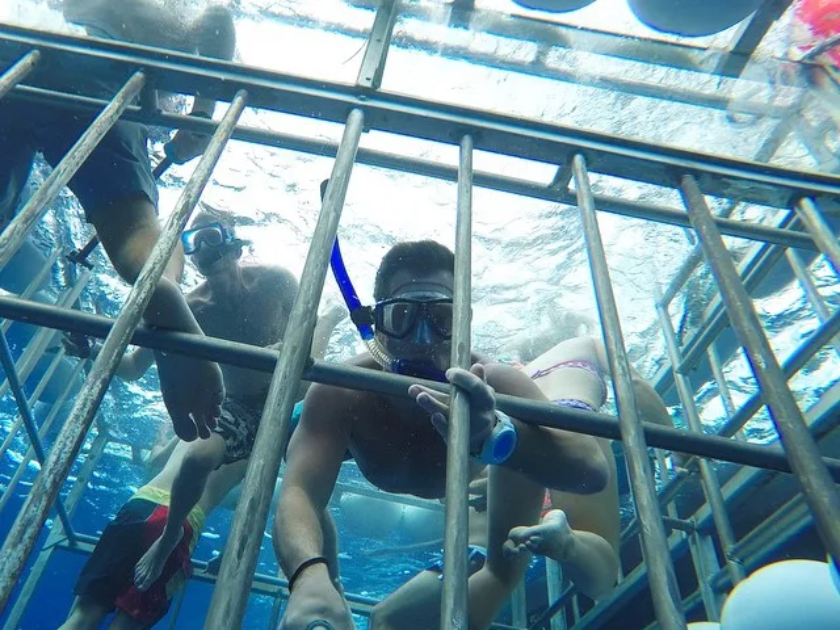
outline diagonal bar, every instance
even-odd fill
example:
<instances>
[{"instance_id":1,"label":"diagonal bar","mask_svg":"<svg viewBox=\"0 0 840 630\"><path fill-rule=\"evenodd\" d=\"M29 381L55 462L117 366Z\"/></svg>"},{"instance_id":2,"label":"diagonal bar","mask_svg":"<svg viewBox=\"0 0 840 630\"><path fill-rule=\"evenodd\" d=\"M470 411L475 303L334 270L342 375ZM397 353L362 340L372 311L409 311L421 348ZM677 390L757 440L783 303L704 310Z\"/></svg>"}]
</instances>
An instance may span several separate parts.
<instances>
[{"instance_id":1,"label":"diagonal bar","mask_svg":"<svg viewBox=\"0 0 840 630\"><path fill-rule=\"evenodd\" d=\"M106 134L113 126L126 108L139 93L147 80L143 72L137 72L131 77L66 154L40 188L24 207L0 234L0 269L7 264L29 233L43 216L49 206Z\"/></svg>"},{"instance_id":2,"label":"diagonal bar","mask_svg":"<svg viewBox=\"0 0 840 630\"><path fill-rule=\"evenodd\" d=\"M326 191L323 204L290 316L280 358L277 363L251 456L218 578L205 623L205 629L224 630L241 627L277 476L289 433L292 408L296 401L296 393L309 356L310 341L314 330L316 315L341 212L364 123L362 110L355 109L350 112Z\"/></svg>"},{"instance_id":3,"label":"diagonal bar","mask_svg":"<svg viewBox=\"0 0 840 630\"><path fill-rule=\"evenodd\" d=\"M40 51L34 50L28 53L4 73L0 77L0 100L31 72L37 65L41 56Z\"/></svg>"},{"instance_id":4,"label":"diagonal bar","mask_svg":"<svg viewBox=\"0 0 840 630\"><path fill-rule=\"evenodd\" d=\"M664 630L686 630L685 619L681 607L681 599L663 525L650 462L647 456L647 447L632 385L631 371L624 347L624 343L604 249L599 230L594 202L585 160L582 155L576 155L573 160L574 178L593 281L614 386L620 426L636 508L641 522L642 547L650 575L650 587L657 619Z\"/></svg>"},{"instance_id":5,"label":"diagonal bar","mask_svg":"<svg viewBox=\"0 0 840 630\"><path fill-rule=\"evenodd\" d=\"M54 443L53 447L0 551L3 562L0 566L0 611L4 610L27 561L34 548L51 506L70 470L131 336L140 322L143 313L171 257L179 238L245 106L246 94L240 91L231 104L165 225L160 237L131 291L120 315L106 339L69 417Z\"/></svg>"},{"instance_id":6,"label":"diagonal bar","mask_svg":"<svg viewBox=\"0 0 840 630\"><path fill-rule=\"evenodd\" d=\"M467 558L468 536L468 487L470 468L469 442L470 430L469 395L453 386L449 386L452 393L452 409L448 425L446 483L446 505L443 585L440 627L444 630L457 630L468 627L468 571ZM459 175L457 190L457 203L452 345L451 350L451 366L469 370L472 358L470 339L471 293L472 188L473 170L473 138L466 134L460 141Z\"/></svg>"},{"instance_id":7,"label":"diagonal bar","mask_svg":"<svg viewBox=\"0 0 840 630\"><path fill-rule=\"evenodd\" d=\"M822 215L815 201L809 198L802 198L795 206L796 212L820 249L832 266L836 274L840 275L840 244L831 227Z\"/></svg>"},{"instance_id":8,"label":"diagonal bar","mask_svg":"<svg viewBox=\"0 0 840 630\"><path fill-rule=\"evenodd\" d=\"M840 496L823 462L818 447L810 434L804 418L788 386L787 381L766 336L747 292L740 280L736 269L721 237L711 219L711 214L696 180L689 174L681 179L681 192L693 225L696 230L708 262L716 279L732 325L743 346L753 372L759 384L781 442L811 510L824 543L833 557L840 557Z\"/></svg>"},{"instance_id":9,"label":"diagonal bar","mask_svg":"<svg viewBox=\"0 0 840 630\"><path fill-rule=\"evenodd\" d=\"M0 364L5 372L11 389L30 439L31 444L39 462L43 465L45 458L45 452L39 436L37 425L33 416L15 368L11 352L5 334L0 333ZM73 528L66 510L62 501L59 498L56 502L56 511L69 539L73 541Z\"/></svg>"}]
</instances>

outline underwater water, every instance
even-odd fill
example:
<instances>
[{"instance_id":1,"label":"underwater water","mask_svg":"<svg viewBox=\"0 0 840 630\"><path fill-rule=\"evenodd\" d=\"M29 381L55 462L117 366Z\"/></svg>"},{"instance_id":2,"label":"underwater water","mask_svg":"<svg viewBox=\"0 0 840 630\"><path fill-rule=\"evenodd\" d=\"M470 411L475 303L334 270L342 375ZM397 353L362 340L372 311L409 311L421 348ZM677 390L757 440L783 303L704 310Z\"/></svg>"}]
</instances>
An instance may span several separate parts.
<instances>
[{"instance_id":1,"label":"underwater water","mask_svg":"<svg viewBox=\"0 0 840 630\"><path fill-rule=\"evenodd\" d=\"M760 117L735 126L720 111L620 94L588 85L565 84L561 94L553 81L434 53L435 45L529 61L539 52L523 43L447 26L442 12L440 24L418 16L399 18L383 89L696 150L752 159L773 123ZM474 343L477 351L508 358L522 340L534 337L549 345L578 333L597 333L597 313L578 215L573 207L477 188L474 195ZM235 141L226 149L201 202L234 214L239 235L251 242L246 256L255 261L281 265L300 275L319 208L318 187L333 165L329 159ZM373 11L343 0L243 0L235 3L239 59L243 64L344 83L354 83ZM380 258L396 241L429 238L454 245L455 184L359 164L354 171L340 228L344 258L364 302L371 299L374 275ZM598 215L631 362L649 378L666 362L663 338L656 322L652 285L666 286L694 244L683 229L602 213ZM98 416L113 436L72 518L75 531L96 536L145 479L135 455L151 446L167 421L154 368L138 383L113 382ZM394 548L440 537L439 526L429 525L420 537L408 530L406 517L389 531L364 536L335 501L331 507L339 526L344 590L379 600L428 564L436 550L397 552ZM617 61L565 49L551 51L547 65L583 76L591 72L677 86L737 93L743 86L700 81L692 72ZM778 357L783 360L820 325L798 284L792 282L755 303ZM59 551L54 554L20 626L27 630L55 628L64 620L72 602L72 587L86 556ZM80 247L91 233L74 198L66 190L38 229L34 241L43 252ZM790 382L802 408L808 410L840 377L840 356L826 347ZM100 251L94 253L95 275L80 298L85 309L115 317L128 291ZM707 269L701 265L671 305L671 318L686 336L692 333L716 289ZM563 20L643 37L652 32L632 20L623 3L601 0ZM263 111L247 111L242 123L337 142L341 126ZM0 21L71 32L50 1L5 0L0 9ZM456 164L456 147L374 133L363 138L362 146ZM598 193L677 207L676 192L617 178L595 176L592 181ZM476 167L495 173L549 182L556 171L551 165L477 152ZM222 551L233 515L229 509L218 509L210 516L194 557L204 562ZM212 587L194 580L188 586L176 628L201 627ZM745 401L757 388L741 352L726 359L723 367L735 404ZM160 181L161 218L168 216L195 164L171 167ZM714 383L695 383L703 421L711 432L727 417ZM831 313L840 307L840 287L829 265L819 256L810 267ZM0 514L0 538L6 534L39 468L33 461ZM801 143L791 139L767 162L799 168L823 168ZM29 445L22 433L11 439L0 463L0 490L5 492ZM342 360L362 350L354 329L347 320L334 333L327 359ZM244 628L268 627L274 598L252 594ZM764 410L747 425L747 437L767 443L777 438ZM745 203L732 217L773 224L779 212ZM17 416L14 402L8 394L0 400L0 440L6 440ZM257 572L274 577L278 571L267 528ZM785 20L764 40L762 55L782 54ZM341 483L370 489L352 463L342 468ZM53 280L55 296L75 274L63 261ZM477 2L482 9L523 12L508 1ZM152 134L153 162L163 158L164 129ZM691 42L712 47L732 38L731 31ZM748 241L727 237L727 244L741 256L753 247ZM412 2L427 19L445 3ZM13 325L9 338L16 354L23 350L24 340ZM323 306L340 299L335 284L328 280ZM29 185L30 194L49 171L40 163ZM69 480L77 476L96 433L95 428ZM185 291L198 283L197 271L187 266ZM528 573L532 583L545 573L541 560ZM204 3L180 0L187 15ZM623 497L624 521L633 515L628 496ZM350 37L331 27L338 24L361 34ZM680 406L670 408L678 423L683 422ZM41 423L49 410L35 407ZM174 98L172 108L184 108L183 99ZM70 405L54 421L59 427Z\"/></svg>"}]
</instances>

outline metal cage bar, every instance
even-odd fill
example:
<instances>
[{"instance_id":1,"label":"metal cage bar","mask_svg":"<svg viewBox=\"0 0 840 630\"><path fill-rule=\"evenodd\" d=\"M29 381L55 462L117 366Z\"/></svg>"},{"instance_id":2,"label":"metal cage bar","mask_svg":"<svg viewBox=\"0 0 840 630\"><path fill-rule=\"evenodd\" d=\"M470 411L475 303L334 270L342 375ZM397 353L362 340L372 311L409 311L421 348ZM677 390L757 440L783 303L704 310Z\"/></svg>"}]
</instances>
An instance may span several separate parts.
<instances>
[{"instance_id":1,"label":"metal cage bar","mask_svg":"<svg viewBox=\"0 0 840 630\"><path fill-rule=\"evenodd\" d=\"M348 109L363 106L370 129L447 143L462 134L465 127L473 130L475 148L550 163L564 162L580 152L596 163L598 173L674 188L678 185L674 172L693 172L708 192L786 208L801 196L831 196L840 194L840 177L808 171L795 171L770 165L706 154L547 123L377 91L359 93L359 88L290 76L255 68L243 68L232 63L165 51L54 34L47 35L2 24L0 34L10 51L38 46L44 58L73 64L84 59L93 72L108 77L140 66L156 76L156 89L178 92L198 92L228 99L237 88L248 89L251 105L319 119L343 123Z\"/></svg>"},{"instance_id":2,"label":"metal cage bar","mask_svg":"<svg viewBox=\"0 0 840 630\"><path fill-rule=\"evenodd\" d=\"M231 529L226 550L204 628L224 630L241 626L247 602L247 597L258 555L275 482L290 430L290 418L295 401L295 394L306 364L318 306L323 287L355 156L366 119L361 110L354 109L349 114L337 158L333 168L300 282L300 287L293 304L281 353L277 362L245 478L242 485L242 492Z\"/></svg>"},{"instance_id":3,"label":"metal cage bar","mask_svg":"<svg viewBox=\"0 0 840 630\"><path fill-rule=\"evenodd\" d=\"M736 561L731 551L737 542L727 511L726 506L714 468L708 460L701 458L699 464L703 489L714 520L723 553L733 584L737 584L745 578L744 569ZM689 377L676 373L675 382L690 431L702 433L703 427L695 402ZM672 365L679 365L680 355L677 339L658 288L656 286L656 308L661 329L665 338L668 355Z\"/></svg>"},{"instance_id":4,"label":"metal cage bar","mask_svg":"<svg viewBox=\"0 0 840 630\"><path fill-rule=\"evenodd\" d=\"M0 552L4 560L0 570L0 611L5 609L26 562L33 551L49 510L68 474L128 343L129 338L140 322L141 316L165 270L188 219L222 152L245 105L246 95L241 92L235 97L185 188L127 299L120 316L105 341L70 415L55 442L51 451L6 539ZM142 86L144 76L138 72L119 93L124 95ZM48 198L38 192L33 198ZM14 244L14 238L9 238L7 243Z\"/></svg>"},{"instance_id":5,"label":"metal cage bar","mask_svg":"<svg viewBox=\"0 0 840 630\"><path fill-rule=\"evenodd\" d=\"M441 629L456 630L468 627L468 562L467 558L468 536L468 486L470 478L470 398L467 393L450 385L451 398L448 428L446 467L446 496L443 585L441 605ZM457 203L453 305L453 324L450 366L469 370L472 362L471 340L472 208L473 138L467 133L460 140L459 177L457 191Z\"/></svg>"},{"instance_id":6,"label":"metal cage bar","mask_svg":"<svg viewBox=\"0 0 840 630\"><path fill-rule=\"evenodd\" d=\"M36 50L32 50L23 57L5 72L0 77L0 100L30 73L37 65L40 59L40 53Z\"/></svg>"},{"instance_id":7,"label":"metal cage bar","mask_svg":"<svg viewBox=\"0 0 840 630\"><path fill-rule=\"evenodd\" d=\"M5 334L0 333L0 364L4 370L22 419L38 461L43 465L46 458L44 448L40 438L37 425L30 408L21 383L18 377L13 358ZM73 528L63 502L58 498L55 505L56 512L69 539L73 540Z\"/></svg>"},{"instance_id":8,"label":"metal cage bar","mask_svg":"<svg viewBox=\"0 0 840 630\"><path fill-rule=\"evenodd\" d=\"M818 529L830 553L835 557L840 557L840 495L820 458L820 453L791 392L784 374L762 329L761 324L722 239L711 220L711 214L696 179L690 174L682 178L682 192L687 209L704 249L707 260L718 283L731 322L743 346L766 401L771 416L791 465L814 515Z\"/></svg>"},{"instance_id":9,"label":"metal cage bar","mask_svg":"<svg viewBox=\"0 0 840 630\"><path fill-rule=\"evenodd\" d=\"M26 348L21 355L15 367L20 380L24 382L28 379L46 349L56 334L47 330L41 329L36 332L29 341ZM77 301L90 278L90 273L86 271L79 279L74 286L64 291L57 301L58 306L68 307ZM9 385L9 380L0 383L0 396L6 395Z\"/></svg>"},{"instance_id":10,"label":"metal cage bar","mask_svg":"<svg viewBox=\"0 0 840 630\"><path fill-rule=\"evenodd\" d=\"M619 423L624 444L634 501L640 519L645 525L642 529L642 546L645 559L650 571L650 587L657 619L664 630L685 630L685 619L680 606L681 600L672 562L670 558L650 462L647 456L647 445L637 407L629 364L624 348L624 343L603 244L601 238L585 160L580 154L573 158L574 178L589 261L619 413Z\"/></svg>"},{"instance_id":11,"label":"metal cage bar","mask_svg":"<svg viewBox=\"0 0 840 630\"><path fill-rule=\"evenodd\" d=\"M474 185L502 192L574 206L576 202L574 193L558 189L551 185L498 174L476 171L474 177ZM432 161L363 148L358 151L356 162L454 182L457 182L457 168ZM723 234L747 239L780 244L810 250L818 249L809 235L798 231L774 228L760 224L722 218L715 219ZM233 135L234 139L324 156L335 157L337 145L331 141L316 140L243 126L239 126ZM684 211L646 203L625 200L620 198L596 195L599 210L689 228L690 222ZM145 112L134 106L126 111L124 118L133 121L199 132L213 132L214 123L200 118L171 114ZM35 88L19 87L11 95L36 102L47 102L74 109L91 110L105 103L101 100Z\"/></svg>"},{"instance_id":12,"label":"metal cage bar","mask_svg":"<svg viewBox=\"0 0 840 630\"><path fill-rule=\"evenodd\" d=\"M11 259L29 233L43 216L51 204L105 135L113 126L127 106L139 93L147 80L142 72L136 72L125 84L86 130L55 168L39 189L0 234L0 268L4 267Z\"/></svg>"},{"instance_id":13,"label":"metal cage bar","mask_svg":"<svg viewBox=\"0 0 840 630\"><path fill-rule=\"evenodd\" d=\"M840 245L835 234L822 215L816 202L812 199L807 197L799 200L795 207L796 212L820 249L831 265L836 274L840 275Z\"/></svg>"},{"instance_id":14,"label":"metal cage bar","mask_svg":"<svg viewBox=\"0 0 840 630\"><path fill-rule=\"evenodd\" d=\"M74 380L84 369L86 361L79 361L72 373L70 378L49 412L40 429L39 435L42 440L47 434L75 385ZM9 481L4 493L0 499L0 513L4 509L11 498L14 489L22 478L35 454L31 445L20 463L15 473ZM16 422L8 436L14 436L19 426ZM0 451L0 457L2 457L2 451Z\"/></svg>"},{"instance_id":15,"label":"metal cage bar","mask_svg":"<svg viewBox=\"0 0 840 630\"><path fill-rule=\"evenodd\" d=\"M653 447L692 454L754 467L790 473L790 464L780 448L735 441L716 436L696 434L645 422L643 428L648 444ZM203 338L185 333L169 332L164 333L140 328L131 337L131 344L159 350L178 353L266 372L273 372L277 359L276 352L220 339ZM496 394L497 408L524 422L617 440L622 438L616 417L598 412L587 412L501 394ZM0 296L0 316L14 318L25 317L31 323L105 338L114 322L106 317ZM398 397L407 397L406 389L415 381L404 376L316 360L303 374L305 380L354 389L371 391ZM840 483L840 460L826 457L822 459L836 480Z\"/></svg>"},{"instance_id":16,"label":"metal cage bar","mask_svg":"<svg viewBox=\"0 0 840 630\"><path fill-rule=\"evenodd\" d=\"M377 8L374 23L369 34L365 54L360 67L356 83L360 87L376 91L380 88L391 43L394 26L399 13L399 0L383 0Z\"/></svg>"}]
</instances>

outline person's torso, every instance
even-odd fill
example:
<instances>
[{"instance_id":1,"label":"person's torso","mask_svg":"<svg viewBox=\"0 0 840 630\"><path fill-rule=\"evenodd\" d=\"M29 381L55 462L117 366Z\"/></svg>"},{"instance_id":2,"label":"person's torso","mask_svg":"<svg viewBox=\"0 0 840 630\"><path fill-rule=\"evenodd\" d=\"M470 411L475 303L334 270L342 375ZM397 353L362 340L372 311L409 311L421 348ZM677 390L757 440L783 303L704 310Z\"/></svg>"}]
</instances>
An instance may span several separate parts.
<instances>
[{"instance_id":1,"label":"person's torso","mask_svg":"<svg viewBox=\"0 0 840 630\"><path fill-rule=\"evenodd\" d=\"M204 333L209 336L261 347L280 341L274 331L285 329L289 314L286 310L284 298L281 290L267 290L259 278L259 268L244 267L241 291L237 295L218 300L205 282L187 296L188 303ZM227 395L256 408L257 413L261 410L272 376L271 372L263 372L221 364Z\"/></svg>"}]
</instances>

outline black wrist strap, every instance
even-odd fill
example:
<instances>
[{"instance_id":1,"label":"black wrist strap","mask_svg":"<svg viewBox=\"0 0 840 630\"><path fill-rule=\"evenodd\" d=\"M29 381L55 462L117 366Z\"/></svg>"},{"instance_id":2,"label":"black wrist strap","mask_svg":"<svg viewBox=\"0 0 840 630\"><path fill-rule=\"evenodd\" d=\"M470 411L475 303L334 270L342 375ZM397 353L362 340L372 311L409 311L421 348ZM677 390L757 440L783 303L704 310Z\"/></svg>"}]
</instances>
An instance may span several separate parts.
<instances>
[{"instance_id":1,"label":"black wrist strap","mask_svg":"<svg viewBox=\"0 0 840 630\"><path fill-rule=\"evenodd\" d=\"M328 560L322 556L318 556L309 559L300 564L288 582L288 589L291 594L295 582L306 569L316 564L323 564L328 566L329 564Z\"/></svg>"}]
</instances>

